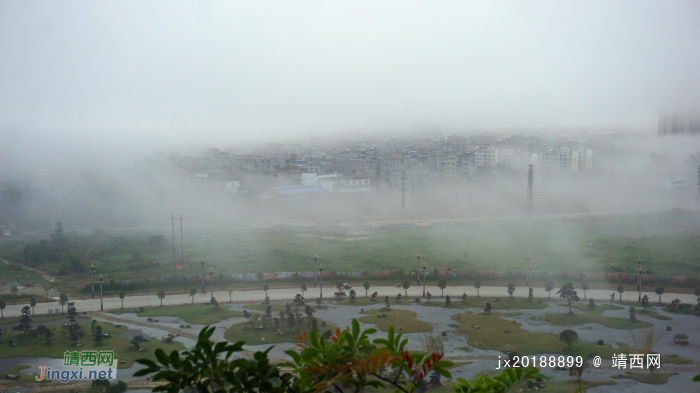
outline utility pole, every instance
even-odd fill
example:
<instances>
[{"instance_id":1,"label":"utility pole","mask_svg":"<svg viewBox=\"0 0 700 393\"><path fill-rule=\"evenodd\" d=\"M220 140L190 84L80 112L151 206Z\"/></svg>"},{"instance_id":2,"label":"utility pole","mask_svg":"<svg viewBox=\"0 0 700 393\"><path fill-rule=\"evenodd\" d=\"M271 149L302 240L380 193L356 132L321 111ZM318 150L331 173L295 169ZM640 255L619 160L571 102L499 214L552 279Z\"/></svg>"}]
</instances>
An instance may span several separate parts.
<instances>
[{"instance_id":1,"label":"utility pole","mask_svg":"<svg viewBox=\"0 0 700 393\"><path fill-rule=\"evenodd\" d=\"M425 297L425 291L426 281L425 283L426 277L426 272L427 266L424 262L422 266L423 274L423 297Z\"/></svg>"},{"instance_id":2,"label":"utility pole","mask_svg":"<svg viewBox=\"0 0 700 393\"><path fill-rule=\"evenodd\" d=\"M533 164L529 164L529 169L527 174L528 184L527 200L528 208L528 212L530 213L532 212L533 204L533 189L534 183L533 179L534 175L533 170Z\"/></svg>"},{"instance_id":3,"label":"utility pole","mask_svg":"<svg viewBox=\"0 0 700 393\"><path fill-rule=\"evenodd\" d=\"M184 268L184 249L183 230L182 221L182 217L180 214L180 220L181 238L181 262Z\"/></svg>"},{"instance_id":4,"label":"utility pole","mask_svg":"<svg viewBox=\"0 0 700 393\"><path fill-rule=\"evenodd\" d=\"M535 267L530 262L532 258L528 255L525 257L526 261L526 265L527 271L526 269L527 275L527 282L528 288L531 288L531 277L532 269Z\"/></svg>"},{"instance_id":5,"label":"utility pole","mask_svg":"<svg viewBox=\"0 0 700 393\"><path fill-rule=\"evenodd\" d=\"M637 265L636 269L638 274L638 294L639 292L638 300L641 304L641 291L642 277L642 273L646 270L642 268L642 265L644 261L640 258L639 257L636 261Z\"/></svg>"},{"instance_id":6,"label":"utility pole","mask_svg":"<svg viewBox=\"0 0 700 393\"><path fill-rule=\"evenodd\" d=\"M213 293L213 277L216 270L213 267L209 269L210 279L211 286L210 293L211 297L210 302L213 301L214 298Z\"/></svg>"},{"instance_id":7,"label":"utility pole","mask_svg":"<svg viewBox=\"0 0 700 393\"><path fill-rule=\"evenodd\" d=\"M204 269L205 263L204 259L202 259L200 260L200 264L202 275L202 293L206 294L204 283L205 278L204 273Z\"/></svg>"},{"instance_id":8,"label":"utility pole","mask_svg":"<svg viewBox=\"0 0 700 393\"><path fill-rule=\"evenodd\" d=\"M92 280L92 297L94 300L95 295L94 286L94 274L98 266L97 264L91 263L91 264L87 266L89 267L91 274Z\"/></svg>"},{"instance_id":9,"label":"utility pole","mask_svg":"<svg viewBox=\"0 0 700 393\"><path fill-rule=\"evenodd\" d=\"M417 260L417 285L420 285L420 265L421 255L418 253L417 252L415 256Z\"/></svg>"},{"instance_id":10,"label":"utility pole","mask_svg":"<svg viewBox=\"0 0 700 393\"><path fill-rule=\"evenodd\" d=\"M175 241L174 222L174 214L172 214L171 217L172 230L173 250L173 259L174 271L176 271L176 260Z\"/></svg>"},{"instance_id":11,"label":"utility pole","mask_svg":"<svg viewBox=\"0 0 700 393\"><path fill-rule=\"evenodd\" d=\"M105 281L106 277L106 275L101 274L98 276L98 280L100 284L100 301L101 311L103 311L103 282Z\"/></svg>"},{"instance_id":12,"label":"utility pole","mask_svg":"<svg viewBox=\"0 0 700 393\"><path fill-rule=\"evenodd\" d=\"M317 255L313 255L312 258L312 259L314 263L314 287L316 287L317 283L317 263L319 258Z\"/></svg>"},{"instance_id":13,"label":"utility pole","mask_svg":"<svg viewBox=\"0 0 700 393\"><path fill-rule=\"evenodd\" d=\"M698 173L697 171L698 178L697 183L698 189L697 187L696 205L696 209L697 211L700 207L700 165L698 165Z\"/></svg>"},{"instance_id":14,"label":"utility pole","mask_svg":"<svg viewBox=\"0 0 700 393\"><path fill-rule=\"evenodd\" d=\"M320 297L321 301L323 299L322 294L322 275L323 271L325 268L325 266L321 264L318 265L318 270L320 274Z\"/></svg>"},{"instance_id":15,"label":"utility pole","mask_svg":"<svg viewBox=\"0 0 700 393\"><path fill-rule=\"evenodd\" d=\"M402 172L401 194L402 208L402 224L406 223L405 222L405 173L403 170Z\"/></svg>"},{"instance_id":16,"label":"utility pole","mask_svg":"<svg viewBox=\"0 0 700 393\"><path fill-rule=\"evenodd\" d=\"M52 233L55 229L55 225L54 206L54 200L53 183L51 183L51 226L50 230ZM94 283L93 285L93 299L94 297Z\"/></svg>"}]
</instances>

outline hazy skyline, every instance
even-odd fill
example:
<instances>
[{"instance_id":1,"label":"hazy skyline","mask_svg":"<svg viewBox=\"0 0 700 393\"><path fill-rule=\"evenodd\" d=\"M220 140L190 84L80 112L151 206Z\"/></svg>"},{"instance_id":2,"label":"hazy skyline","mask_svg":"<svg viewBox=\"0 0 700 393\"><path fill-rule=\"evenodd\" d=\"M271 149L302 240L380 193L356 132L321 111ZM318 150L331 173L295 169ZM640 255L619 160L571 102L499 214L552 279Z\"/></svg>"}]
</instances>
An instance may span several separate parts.
<instances>
[{"instance_id":1,"label":"hazy skyline","mask_svg":"<svg viewBox=\"0 0 700 393\"><path fill-rule=\"evenodd\" d=\"M87 145L137 144L161 141L222 144L243 140L275 140L311 132L321 135L351 131L383 131L437 128L448 130L499 127L598 126L623 127L656 133L659 109L668 102L698 102L700 57L700 3L635 1L597 2L308 2L280 3L214 2L44 2L0 2L0 133L6 141L33 140L42 145L61 135Z\"/></svg>"}]
</instances>

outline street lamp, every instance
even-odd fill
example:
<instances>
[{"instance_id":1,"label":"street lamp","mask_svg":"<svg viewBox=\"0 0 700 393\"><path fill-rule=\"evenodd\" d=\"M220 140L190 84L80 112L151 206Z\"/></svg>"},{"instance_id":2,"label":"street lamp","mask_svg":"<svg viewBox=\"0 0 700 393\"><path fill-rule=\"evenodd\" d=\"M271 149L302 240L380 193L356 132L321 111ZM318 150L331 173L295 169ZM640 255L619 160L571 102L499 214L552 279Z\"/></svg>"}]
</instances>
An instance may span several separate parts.
<instances>
[{"instance_id":1,"label":"street lamp","mask_svg":"<svg viewBox=\"0 0 700 393\"><path fill-rule=\"evenodd\" d=\"M423 263L422 267L423 273L423 297L425 297L426 276L427 265L428 264ZM419 267L420 269L420 266Z\"/></svg>"},{"instance_id":2,"label":"street lamp","mask_svg":"<svg viewBox=\"0 0 700 393\"><path fill-rule=\"evenodd\" d=\"M91 263L88 267L90 270L92 278L92 297L94 300L95 295L94 284L94 274L98 266L97 264Z\"/></svg>"},{"instance_id":3,"label":"street lamp","mask_svg":"<svg viewBox=\"0 0 700 393\"><path fill-rule=\"evenodd\" d=\"M319 277L320 281L320 298L322 301L322 274L326 266L321 264L318 264Z\"/></svg>"},{"instance_id":4,"label":"street lamp","mask_svg":"<svg viewBox=\"0 0 700 393\"><path fill-rule=\"evenodd\" d=\"M320 257L316 255L313 255L312 258L314 265L314 287L316 287L317 269L318 259L320 259Z\"/></svg>"},{"instance_id":5,"label":"street lamp","mask_svg":"<svg viewBox=\"0 0 700 393\"><path fill-rule=\"evenodd\" d=\"M103 311L103 282L105 281L106 277L106 275L100 274L98 276L98 281L100 285L100 301L101 311Z\"/></svg>"},{"instance_id":6,"label":"street lamp","mask_svg":"<svg viewBox=\"0 0 700 393\"><path fill-rule=\"evenodd\" d=\"M214 299L213 294L213 278L216 271L214 267L210 268L208 272L210 276L211 290L211 300L213 300Z\"/></svg>"},{"instance_id":7,"label":"street lamp","mask_svg":"<svg viewBox=\"0 0 700 393\"><path fill-rule=\"evenodd\" d=\"M205 263L204 259L201 259L200 261L200 265L202 273L202 293L205 294L206 294L204 283L205 278L204 275L204 269Z\"/></svg>"},{"instance_id":8,"label":"street lamp","mask_svg":"<svg viewBox=\"0 0 700 393\"><path fill-rule=\"evenodd\" d=\"M639 297L638 301L641 302L641 289L642 277L642 273L646 271L642 267L642 265L644 261L640 258L636 259L637 264L637 268L636 268L638 275L638 289Z\"/></svg>"},{"instance_id":9,"label":"street lamp","mask_svg":"<svg viewBox=\"0 0 700 393\"><path fill-rule=\"evenodd\" d=\"M531 276L534 266L530 261L535 259L531 258L529 254L525 257L526 261L526 266L527 284L529 289L531 286Z\"/></svg>"},{"instance_id":10,"label":"street lamp","mask_svg":"<svg viewBox=\"0 0 700 393\"><path fill-rule=\"evenodd\" d=\"M418 265L417 272L417 285L420 285L420 266L421 254L417 253L415 255L417 262L417 267Z\"/></svg>"}]
</instances>

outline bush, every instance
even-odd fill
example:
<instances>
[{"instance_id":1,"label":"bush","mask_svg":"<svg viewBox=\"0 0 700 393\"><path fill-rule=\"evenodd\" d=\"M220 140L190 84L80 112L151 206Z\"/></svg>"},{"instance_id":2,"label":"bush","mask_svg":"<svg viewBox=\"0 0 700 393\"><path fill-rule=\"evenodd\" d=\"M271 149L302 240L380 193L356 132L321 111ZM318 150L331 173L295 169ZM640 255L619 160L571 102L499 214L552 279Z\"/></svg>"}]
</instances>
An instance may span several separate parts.
<instances>
[{"instance_id":1,"label":"bush","mask_svg":"<svg viewBox=\"0 0 700 393\"><path fill-rule=\"evenodd\" d=\"M543 304L543 300L541 299L539 299L538 302L539 303L541 304L542 302Z\"/></svg>"},{"instance_id":2,"label":"bush","mask_svg":"<svg viewBox=\"0 0 700 393\"><path fill-rule=\"evenodd\" d=\"M604 345L604 340L600 339L602 340L598 340L597 343L597 345L602 345L600 346Z\"/></svg>"},{"instance_id":3,"label":"bush","mask_svg":"<svg viewBox=\"0 0 700 393\"><path fill-rule=\"evenodd\" d=\"M667 326L666 329L667 331L671 331L672 330L672 326Z\"/></svg>"},{"instance_id":4,"label":"bush","mask_svg":"<svg viewBox=\"0 0 700 393\"><path fill-rule=\"evenodd\" d=\"M443 336L447 336L447 332L446 331L442 331L444 332L441 332L442 337Z\"/></svg>"},{"instance_id":5,"label":"bush","mask_svg":"<svg viewBox=\"0 0 700 393\"><path fill-rule=\"evenodd\" d=\"M326 321L322 321L321 324L321 326L326 326L327 325Z\"/></svg>"},{"instance_id":6,"label":"bush","mask_svg":"<svg viewBox=\"0 0 700 393\"><path fill-rule=\"evenodd\" d=\"M417 303L420 303L420 298L416 298L413 300Z\"/></svg>"},{"instance_id":7,"label":"bush","mask_svg":"<svg viewBox=\"0 0 700 393\"><path fill-rule=\"evenodd\" d=\"M145 310L145 308L143 307L139 307L139 312L144 312Z\"/></svg>"}]
</instances>

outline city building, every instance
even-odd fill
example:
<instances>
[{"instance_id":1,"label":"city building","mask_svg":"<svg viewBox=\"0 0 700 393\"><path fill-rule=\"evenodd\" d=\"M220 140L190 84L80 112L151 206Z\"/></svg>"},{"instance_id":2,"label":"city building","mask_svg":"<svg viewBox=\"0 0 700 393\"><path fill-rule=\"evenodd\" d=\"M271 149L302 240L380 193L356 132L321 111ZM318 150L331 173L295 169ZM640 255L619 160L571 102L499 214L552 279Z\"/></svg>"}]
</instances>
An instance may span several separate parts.
<instances>
[{"instance_id":1,"label":"city building","mask_svg":"<svg viewBox=\"0 0 700 393\"><path fill-rule=\"evenodd\" d=\"M691 134L697 135L700 134L700 110L682 110L680 111L668 111L660 113L659 120L658 135Z\"/></svg>"}]
</instances>

